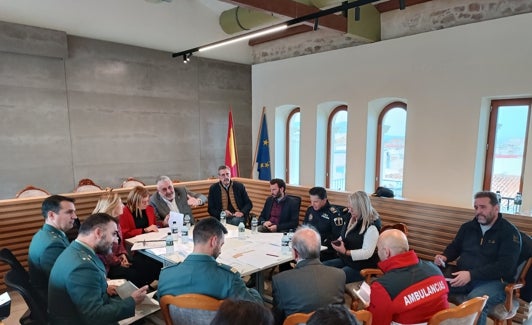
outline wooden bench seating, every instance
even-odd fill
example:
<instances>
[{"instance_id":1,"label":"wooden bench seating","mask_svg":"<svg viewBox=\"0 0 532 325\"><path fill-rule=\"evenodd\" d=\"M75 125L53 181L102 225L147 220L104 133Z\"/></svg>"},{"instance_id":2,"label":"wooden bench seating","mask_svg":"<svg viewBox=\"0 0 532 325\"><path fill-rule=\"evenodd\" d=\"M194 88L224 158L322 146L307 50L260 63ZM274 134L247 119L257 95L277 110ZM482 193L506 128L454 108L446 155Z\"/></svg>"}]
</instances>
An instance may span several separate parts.
<instances>
[{"instance_id":1,"label":"wooden bench seating","mask_svg":"<svg viewBox=\"0 0 532 325\"><path fill-rule=\"evenodd\" d=\"M460 208L416 202L406 200L372 197L372 202L375 208L381 214L383 224L403 222L407 225L409 232L408 236L411 248L415 250L420 257L424 259L432 260L435 254L441 253L446 246L454 237L460 225L474 217L473 209ZM0 248L6 247L11 249L24 266L27 267L27 254L29 244L34 233L42 226L43 220L40 210L44 197L0 200ZM242 178L235 179L245 184L248 193L253 203L252 213L260 214L266 198L270 195L269 182ZM89 192L87 193L70 193L64 194L76 199L77 216L83 221L92 211L96 204L101 192ZM305 211L310 205L308 191L310 187L287 185L287 194L301 196L300 223L303 219ZM528 234L532 234L532 216L506 215L504 216L513 223L522 231ZM209 186L218 181L214 179L184 182L175 185L186 186L192 191L207 195ZM346 206L349 193L345 192L328 191L329 201L333 204ZM208 216L206 205L192 209L195 217L199 219ZM522 318L528 318L528 304L523 302L518 315ZM124 201L131 189L118 188L114 190L120 194ZM0 264L0 271L2 275L8 270L8 266ZM156 185L145 186L152 194L156 189ZM5 290L3 275L0 281L0 289Z\"/></svg>"}]
</instances>

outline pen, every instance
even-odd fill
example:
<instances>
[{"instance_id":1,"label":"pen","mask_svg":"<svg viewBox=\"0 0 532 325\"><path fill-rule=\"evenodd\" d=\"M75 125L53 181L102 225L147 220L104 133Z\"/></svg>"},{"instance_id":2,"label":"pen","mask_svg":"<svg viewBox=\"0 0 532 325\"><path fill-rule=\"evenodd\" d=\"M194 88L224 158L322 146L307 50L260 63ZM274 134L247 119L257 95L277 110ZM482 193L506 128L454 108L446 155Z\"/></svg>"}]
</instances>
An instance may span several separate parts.
<instances>
[{"instance_id":1,"label":"pen","mask_svg":"<svg viewBox=\"0 0 532 325\"><path fill-rule=\"evenodd\" d=\"M274 254L266 253L266 255L274 257L279 257L279 256Z\"/></svg>"}]
</instances>

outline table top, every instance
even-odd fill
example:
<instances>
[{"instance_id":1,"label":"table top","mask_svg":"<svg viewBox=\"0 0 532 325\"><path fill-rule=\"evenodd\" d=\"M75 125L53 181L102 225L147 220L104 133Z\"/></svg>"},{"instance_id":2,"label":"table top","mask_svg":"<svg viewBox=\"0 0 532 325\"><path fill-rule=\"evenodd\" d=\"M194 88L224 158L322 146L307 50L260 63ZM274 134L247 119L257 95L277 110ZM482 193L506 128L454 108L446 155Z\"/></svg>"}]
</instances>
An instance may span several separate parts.
<instances>
[{"instance_id":1,"label":"table top","mask_svg":"<svg viewBox=\"0 0 532 325\"><path fill-rule=\"evenodd\" d=\"M238 227L226 224L229 233L225 235L225 243L222 247L222 251L217 261L231 266L237 269L242 276L247 275L271 268L283 263L293 260L291 249L286 252L282 251L281 243L282 233L253 233L247 228L243 238L238 238ZM126 240L129 244L133 245L134 249L140 249L141 252L153 258L162 262L166 266L183 261L193 250L192 233L192 229L190 229L188 238L184 240L179 236L177 242L174 238L174 252L166 254L165 239L170 228L161 228L159 232L143 234Z\"/></svg>"}]
</instances>

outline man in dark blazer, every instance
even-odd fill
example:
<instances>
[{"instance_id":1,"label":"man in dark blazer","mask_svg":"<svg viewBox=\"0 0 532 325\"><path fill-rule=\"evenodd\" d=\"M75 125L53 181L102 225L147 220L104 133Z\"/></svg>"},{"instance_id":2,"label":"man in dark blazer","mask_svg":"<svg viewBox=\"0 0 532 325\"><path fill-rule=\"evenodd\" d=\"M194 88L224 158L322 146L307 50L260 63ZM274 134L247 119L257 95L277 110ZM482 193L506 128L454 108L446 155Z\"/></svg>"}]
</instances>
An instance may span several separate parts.
<instances>
[{"instance_id":1,"label":"man in dark blazer","mask_svg":"<svg viewBox=\"0 0 532 325\"><path fill-rule=\"evenodd\" d=\"M113 242L117 240L117 223L110 215L103 213L98 213L90 216L82 223L77 239L66 248L57 259L51 271L49 283L48 302L49 325L90 324L117 324L119 320L133 316L135 312L135 306L143 301L146 296L147 285L133 292L130 297L123 299L115 295L111 296L107 293L106 271L102 262L96 254L107 254L111 249Z\"/></svg>"},{"instance_id":2,"label":"man in dark blazer","mask_svg":"<svg viewBox=\"0 0 532 325\"><path fill-rule=\"evenodd\" d=\"M299 212L301 200L300 198L286 195L286 183L281 179L271 179L270 184L271 196L267 198L259 218L259 225L258 232L285 232L291 229L296 229L299 223Z\"/></svg>"},{"instance_id":3,"label":"man in dark blazer","mask_svg":"<svg viewBox=\"0 0 532 325\"><path fill-rule=\"evenodd\" d=\"M231 175L230 168L224 165L218 167L218 174L219 182L211 185L209 189L208 200L208 211L211 216L220 220L220 213L225 210L227 223L234 225L238 225L242 221L245 225L253 205L248 195L244 185L242 183L231 180Z\"/></svg>"},{"instance_id":4,"label":"man in dark blazer","mask_svg":"<svg viewBox=\"0 0 532 325\"><path fill-rule=\"evenodd\" d=\"M273 303L273 310L277 325L282 324L284 320L288 315L299 312L308 313L330 304L344 304L345 278L345 273L340 269L323 265L319 260L321 244L321 239L319 233L312 228L307 226L303 226L295 232L292 246L294 259L297 263L295 269L283 272L274 276L272 281Z\"/></svg>"},{"instance_id":5,"label":"man in dark blazer","mask_svg":"<svg viewBox=\"0 0 532 325\"><path fill-rule=\"evenodd\" d=\"M207 199L203 194L191 192L185 186L174 186L170 178L166 176L160 176L157 181L157 192L150 197L150 205L153 206L158 220L162 221L162 226L168 226L169 213L172 211L178 212L184 215L189 215L191 224L194 224L194 217L192 213L191 207L200 206L207 203Z\"/></svg>"}]
</instances>

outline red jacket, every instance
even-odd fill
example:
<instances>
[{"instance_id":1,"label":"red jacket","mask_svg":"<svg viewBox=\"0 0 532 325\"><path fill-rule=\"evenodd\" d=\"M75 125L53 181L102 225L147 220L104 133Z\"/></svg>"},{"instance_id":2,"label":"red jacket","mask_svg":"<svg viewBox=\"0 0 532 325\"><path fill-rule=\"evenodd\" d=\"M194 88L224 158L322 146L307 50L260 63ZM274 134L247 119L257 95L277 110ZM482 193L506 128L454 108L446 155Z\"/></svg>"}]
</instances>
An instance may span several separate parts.
<instances>
[{"instance_id":1,"label":"red jacket","mask_svg":"<svg viewBox=\"0 0 532 325\"><path fill-rule=\"evenodd\" d=\"M123 210L123 214L120 217L120 224L124 238L125 239L133 237L139 235L143 233L143 229L139 228L136 228L134 218L129 208L126 205ZM148 218L148 222L150 226L156 224L156 219L154 209L152 206L148 205L146 208L146 214Z\"/></svg>"},{"instance_id":2,"label":"red jacket","mask_svg":"<svg viewBox=\"0 0 532 325\"><path fill-rule=\"evenodd\" d=\"M371 285L370 305L367 309L373 314L373 325L388 325L393 321L403 324L413 324L427 322L433 314L448 307L447 295L449 290L445 279L438 267L429 261L420 261L414 251L410 251L394 256L378 264L385 274L374 281Z\"/></svg>"}]
</instances>

